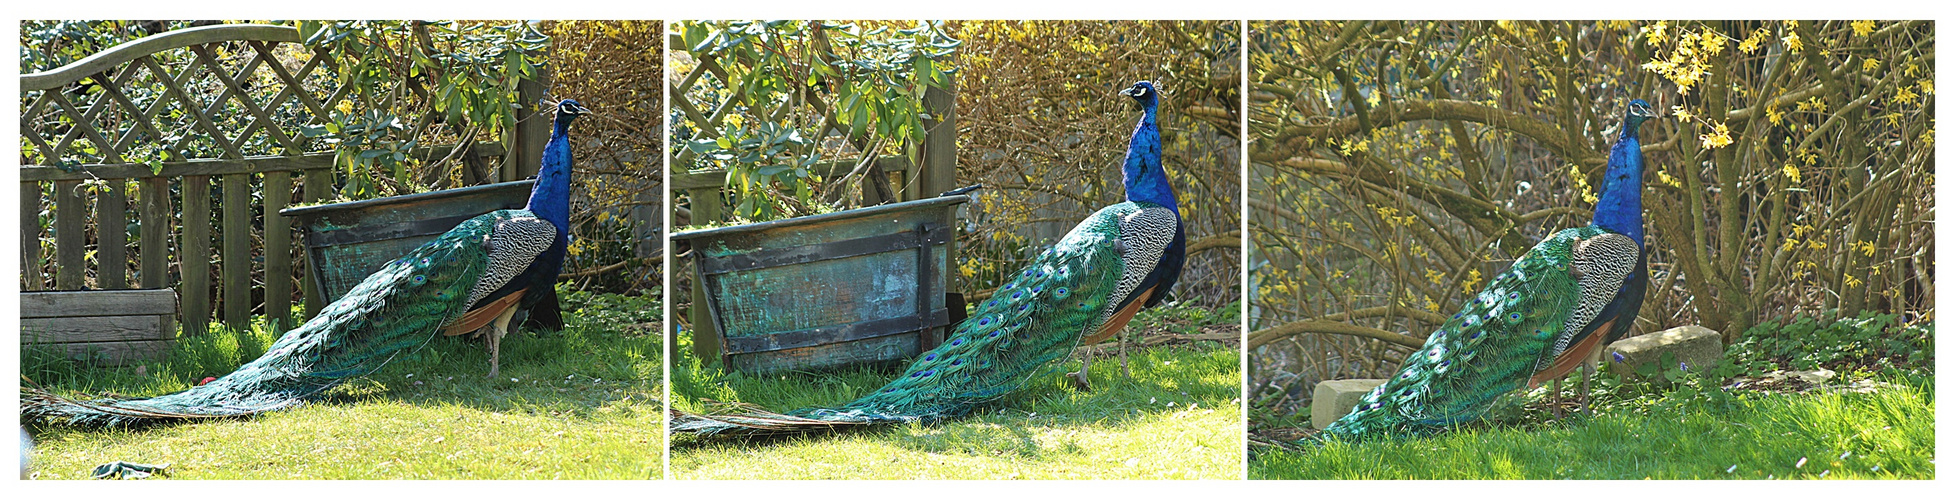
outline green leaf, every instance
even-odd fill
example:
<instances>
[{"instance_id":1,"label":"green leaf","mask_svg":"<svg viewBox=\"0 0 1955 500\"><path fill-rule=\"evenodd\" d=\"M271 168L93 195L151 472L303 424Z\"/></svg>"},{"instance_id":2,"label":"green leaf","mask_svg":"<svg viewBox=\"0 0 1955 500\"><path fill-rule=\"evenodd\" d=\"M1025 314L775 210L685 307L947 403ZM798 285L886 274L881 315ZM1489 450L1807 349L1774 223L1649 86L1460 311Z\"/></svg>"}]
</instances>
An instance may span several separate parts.
<instances>
[{"instance_id":1,"label":"green leaf","mask_svg":"<svg viewBox=\"0 0 1955 500\"><path fill-rule=\"evenodd\" d=\"M299 34L302 42L307 45L312 45L317 42L316 38L321 32L323 25L318 21L300 21L298 27Z\"/></svg>"}]
</instances>

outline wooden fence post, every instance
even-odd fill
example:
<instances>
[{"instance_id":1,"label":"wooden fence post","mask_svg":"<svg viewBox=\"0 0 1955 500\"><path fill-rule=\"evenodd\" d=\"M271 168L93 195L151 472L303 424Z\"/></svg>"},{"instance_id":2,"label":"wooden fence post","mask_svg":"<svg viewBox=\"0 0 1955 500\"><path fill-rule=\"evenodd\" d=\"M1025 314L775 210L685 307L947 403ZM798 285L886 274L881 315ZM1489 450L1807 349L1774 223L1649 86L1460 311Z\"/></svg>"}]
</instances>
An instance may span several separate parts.
<instances>
[{"instance_id":1,"label":"wooden fence post","mask_svg":"<svg viewBox=\"0 0 1955 500\"><path fill-rule=\"evenodd\" d=\"M181 221L182 239L178 246L180 281L179 297L183 308L183 331L185 336L207 333L211 314L210 299L211 241L210 177L201 176L183 176L181 191L183 199Z\"/></svg>"},{"instance_id":2,"label":"wooden fence post","mask_svg":"<svg viewBox=\"0 0 1955 500\"><path fill-rule=\"evenodd\" d=\"M720 335L706 305L708 299L701 273L694 272L689 316L693 330L693 353L696 357L709 363L717 362L721 348ZM691 189L691 224L698 225L714 223L722 221L723 201L719 186ZM702 250L695 247L692 251L697 252Z\"/></svg>"},{"instance_id":3,"label":"wooden fence post","mask_svg":"<svg viewBox=\"0 0 1955 500\"><path fill-rule=\"evenodd\" d=\"M124 179L108 179L106 189L98 199L98 211L96 228L98 244L98 288L110 290L124 289L128 287L127 275L128 269L127 242L128 203L127 192L128 182Z\"/></svg>"},{"instance_id":4,"label":"wooden fence post","mask_svg":"<svg viewBox=\"0 0 1955 500\"><path fill-rule=\"evenodd\" d=\"M328 199L333 192L334 168L304 170L303 199L309 203L315 203ZM317 264L310 261L309 253L301 251L305 259L302 285L304 297L305 313L304 319L309 319L317 315L325 304L324 295L310 267Z\"/></svg>"},{"instance_id":5,"label":"wooden fence post","mask_svg":"<svg viewBox=\"0 0 1955 500\"><path fill-rule=\"evenodd\" d=\"M956 188L956 152L958 130L956 108L956 76L952 74L949 89L928 88L924 94L925 108L929 110L933 119L924 121L926 136L921 149L922 163L916 167L918 178L914 184L920 191L914 199L926 199ZM959 257L957 239L953 237L943 245L949 270L959 269ZM962 278L960 273L944 272L946 293L965 289L956 282Z\"/></svg>"},{"instance_id":6,"label":"wooden fence post","mask_svg":"<svg viewBox=\"0 0 1955 500\"><path fill-rule=\"evenodd\" d=\"M42 190L40 182L22 182L21 187L21 207L20 220L22 231L22 260L24 291L42 291L46 286L42 266L40 239L42 232L40 217L42 206Z\"/></svg>"},{"instance_id":7,"label":"wooden fence post","mask_svg":"<svg viewBox=\"0 0 1955 500\"><path fill-rule=\"evenodd\" d=\"M143 180L140 193L141 210L139 242L142 262L139 270L141 287L149 289L164 288L169 282L168 258L170 245L170 231L173 212L169 187L169 177L151 177Z\"/></svg>"},{"instance_id":8,"label":"wooden fence post","mask_svg":"<svg viewBox=\"0 0 1955 500\"><path fill-rule=\"evenodd\" d=\"M504 160L504 174L501 181L506 182L519 180L535 175L540 169L541 153L548 140L553 117L544 110L539 102L547 96L552 76L550 68L546 65L537 65L534 78L521 80L517 82L518 104L517 123Z\"/></svg>"},{"instance_id":9,"label":"wooden fence post","mask_svg":"<svg viewBox=\"0 0 1955 500\"><path fill-rule=\"evenodd\" d=\"M221 270L220 274L223 306L222 320L225 325L233 329L244 330L249 328L249 317L253 304L251 298L252 273L251 224L253 218L251 202L250 174L229 174L221 177L222 193L222 226Z\"/></svg>"},{"instance_id":10,"label":"wooden fence post","mask_svg":"<svg viewBox=\"0 0 1955 500\"><path fill-rule=\"evenodd\" d=\"M291 173L283 171L266 172L263 180L264 222L265 292L264 305L267 326L275 333L282 333L289 327L292 301L293 272L292 257L293 249L291 220L278 213L289 204L293 194Z\"/></svg>"},{"instance_id":11,"label":"wooden fence post","mask_svg":"<svg viewBox=\"0 0 1955 500\"><path fill-rule=\"evenodd\" d=\"M933 119L924 120L924 125L927 131L921 150L922 161L918 168L917 180L913 184L919 190L912 199L926 199L955 188L956 178L956 151L957 135L955 85L954 78L949 89L928 88L924 94L925 107L930 110Z\"/></svg>"},{"instance_id":12,"label":"wooden fence post","mask_svg":"<svg viewBox=\"0 0 1955 500\"><path fill-rule=\"evenodd\" d=\"M63 180L54 182L55 192L54 200L55 218L54 222L56 251L56 274L55 287L60 290L80 290L83 286L86 267L84 241L86 204L84 200L77 192L80 186L80 181Z\"/></svg>"}]
</instances>

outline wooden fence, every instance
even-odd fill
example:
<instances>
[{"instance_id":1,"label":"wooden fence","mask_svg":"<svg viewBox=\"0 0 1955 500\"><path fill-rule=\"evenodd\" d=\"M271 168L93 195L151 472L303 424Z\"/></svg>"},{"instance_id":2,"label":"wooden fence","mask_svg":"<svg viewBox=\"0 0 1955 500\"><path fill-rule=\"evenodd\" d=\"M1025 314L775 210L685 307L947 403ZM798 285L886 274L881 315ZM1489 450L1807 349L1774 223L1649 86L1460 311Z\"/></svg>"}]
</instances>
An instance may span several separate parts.
<instances>
[{"instance_id":1,"label":"wooden fence","mask_svg":"<svg viewBox=\"0 0 1955 500\"><path fill-rule=\"evenodd\" d=\"M21 76L22 103L21 219L24 291L177 287L184 333L202 333L216 311L227 326L244 328L256 309L282 319L291 308L295 278L304 264L290 221L277 212L295 201L312 202L330 198L336 186L333 146L296 132L300 126L327 124L335 107L373 108L382 96L337 81L341 63L323 49L303 47L296 27L245 24L211 26L170 31L125 43L54 70ZM463 154L501 157L498 177L511 181L534 172L550 126L547 119L520 121L508 148L498 143L477 144ZM413 155L426 160L449 158L454 145L415 149ZM309 278L303 289L309 316L323 305ZM523 82L520 102L536 102L544 92L540 84ZM392 93L429 94L415 82L402 82ZM135 211L135 266L130 266L130 211ZM54 232L51 263L41 242L47 230ZM436 113L429 113L414 124L416 132L428 128Z\"/></svg>"}]
</instances>

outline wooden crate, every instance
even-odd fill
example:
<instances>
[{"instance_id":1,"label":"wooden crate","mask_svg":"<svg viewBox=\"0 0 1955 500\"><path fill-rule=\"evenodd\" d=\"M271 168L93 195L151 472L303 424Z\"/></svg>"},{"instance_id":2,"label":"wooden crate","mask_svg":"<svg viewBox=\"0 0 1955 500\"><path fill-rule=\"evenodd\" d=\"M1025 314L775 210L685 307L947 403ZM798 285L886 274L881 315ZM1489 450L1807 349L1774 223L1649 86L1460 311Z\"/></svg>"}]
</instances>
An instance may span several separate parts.
<instances>
[{"instance_id":1,"label":"wooden crate","mask_svg":"<svg viewBox=\"0 0 1955 500\"><path fill-rule=\"evenodd\" d=\"M707 309L719 336L721 362L730 370L761 373L897 360L914 356L941 343L945 327L952 322L945 294L949 243L955 238L956 208L970 198L962 194L784 220L674 234L673 239L691 244L696 283L704 285Z\"/></svg>"},{"instance_id":2,"label":"wooden crate","mask_svg":"<svg viewBox=\"0 0 1955 500\"><path fill-rule=\"evenodd\" d=\"M171 342L175 337L176 293L170 289L149 289L145 290L114 290L21 292L21 343L46 345L65 353L69 358L102 365L124 365L167 358Z\"/></svg>"},{"instance_id":3,"label":"wooden crate","mask_svg":"<svg viewBox=\"0 0 1955 500\"><path fill-rule=\"evenodd\" d=\"M534 180L525 180L377 199L284 209L280 213L294 219L301 227L313 281L327 303L336 300L383 266L473 217L497 210L525 207Z\"/></svg>"}]
</instances>

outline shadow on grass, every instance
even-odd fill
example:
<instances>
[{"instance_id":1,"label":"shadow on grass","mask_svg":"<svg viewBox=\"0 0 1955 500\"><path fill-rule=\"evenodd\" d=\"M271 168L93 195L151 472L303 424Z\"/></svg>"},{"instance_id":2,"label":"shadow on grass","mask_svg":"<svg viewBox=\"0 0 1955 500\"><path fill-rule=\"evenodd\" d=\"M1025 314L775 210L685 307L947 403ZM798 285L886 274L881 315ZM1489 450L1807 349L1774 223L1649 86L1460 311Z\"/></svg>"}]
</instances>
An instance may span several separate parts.
<instances>
[{"instance_id":1,"label":"shadow on grass","mask_svg":"<svg viewBox=\"0 0 1955 500\"><path fill-rule=\"evenodd\" d=\"M762 446L787 441L816 441L832 437L872 436L889 439L891 444L919 452L993 456L1005 453L1030 458L1045 455L1034 435L1039 431L1085 425L1103 428L1126 427L1186 409L1190 404L1211 408L1234 405L1232 399L1239 396L1234 346L1205 341L1199 346L1168 346L1130 352L1131 380L1121 372L1117 358L1098 359L1089 374L1092 391L1078 391L1060 372L1078 368L1077 356L1053 365L1017 392L985 405L968 416L932 422L854 429L826 434L699 442L675 440L675 446L702 450ZM674 366L674 407L698 411L701 398L756 404L774 411L837 406L868 394L900 374L903 364L894 363L821 372L797 372L760 376L721 373L717 367L702 368L698 359L686 355Z\"/></svg>"}]
</instances>

